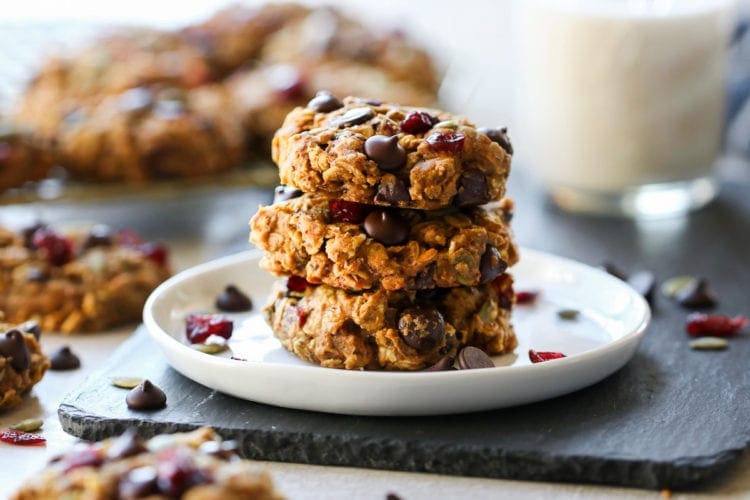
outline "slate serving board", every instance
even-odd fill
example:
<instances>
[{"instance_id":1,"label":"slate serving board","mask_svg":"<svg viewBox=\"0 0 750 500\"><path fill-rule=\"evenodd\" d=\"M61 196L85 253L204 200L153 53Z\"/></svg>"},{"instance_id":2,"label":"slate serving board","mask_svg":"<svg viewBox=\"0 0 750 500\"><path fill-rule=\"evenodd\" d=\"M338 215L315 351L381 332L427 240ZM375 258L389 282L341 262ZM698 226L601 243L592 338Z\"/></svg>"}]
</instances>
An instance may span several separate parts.
<instances>
[{"instance_id":1,"label":"slate serving board","mask_svg":"<svg viewBox=\"0 0 750 500\"><path fill-rule=\"evenodd\" d=\"M138 331L83 385L65 398L58 411L65 431L89 440L105 438L136 424L144 436L211 425L224 435L238 440L245 456L257 459L331 465L341 465L498 478L603 483L652 488L689 489L721 474L746 448L750 439L750 336L746 333L731 341L729 350L717 352L690 351L683 328L686 312L664 298L657 297L653 322L635 357L625 368L594 386L560 398L510 409L444 417L385 418L351 417L283 409L239 400L207 389L171 370L144 331ZM721 299L719 313L750 313L747 288L750 283L750 198L744 195L748 183L727 184L718 202L688 219L645 223L569 216L546 206L542 194L515 178L510 192L524 195L517 200L516 232L520 243L594 264L611 259L626 270L653 269L661 279L684 273L708 276ZM126 391L110 386L107 378L119 375L145 375L165 390L169 397L167 409L147 414L128 411L124 400Z\"/></svg>"}]
</instances>

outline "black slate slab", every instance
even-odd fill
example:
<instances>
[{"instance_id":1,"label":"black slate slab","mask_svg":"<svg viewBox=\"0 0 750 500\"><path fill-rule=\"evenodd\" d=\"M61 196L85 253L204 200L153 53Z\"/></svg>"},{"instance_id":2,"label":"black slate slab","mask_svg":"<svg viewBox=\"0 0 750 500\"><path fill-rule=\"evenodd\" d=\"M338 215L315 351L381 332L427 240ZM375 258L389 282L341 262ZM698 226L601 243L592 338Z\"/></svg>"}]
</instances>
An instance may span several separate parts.
<instances>
[{"instance_id":1,"label":"black slate slab","mask_svg":"<svg viewBox=\"0 0 750 500\"><path fill-rule=\"evenodd\" d=\"M731 341L729 350L717 352L690 351L684 329L685 310L661 297L657 297L653 323L633 360L619 372L590 388L553 400L506 410L445 417L393 418L348 417L282 409L243 401L210 391L173 371L141 331L114 353L99 372L63 401L59 413L65 430L84 439L99 439L116 433L136 424L144 435L211 425L224 435L240 440L245 456L259 459L519 479L605 483L653 488L686 489L718 476L739 456L750 440L750 336L746 333ZM750 198L742 184L727 185L717 203L687 219L644 223L571 216L547 207L541 195L517 178L509 190L519 195L514 223L520 243L594 264L610 259L628 272L648 267L661 279L687 273L709 277L722 302L717 311L730 314L749 313ZM134 413L125 407L125 391L108 385L107 378L116 375L146 375L169 394L168 408L149 414Z\"/></svg>"}]
</instances>

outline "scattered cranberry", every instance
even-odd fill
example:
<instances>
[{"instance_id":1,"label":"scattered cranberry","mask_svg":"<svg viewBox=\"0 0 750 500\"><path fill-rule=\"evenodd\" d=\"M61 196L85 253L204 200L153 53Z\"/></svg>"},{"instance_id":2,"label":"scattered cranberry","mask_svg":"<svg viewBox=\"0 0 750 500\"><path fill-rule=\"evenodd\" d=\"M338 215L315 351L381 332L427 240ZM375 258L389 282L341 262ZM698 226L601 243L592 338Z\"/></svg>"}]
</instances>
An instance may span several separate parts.
<instances>
[{"instance_id":1,"label":"scattered cranberry","mask_svg":"<svg viewBox=\"0 0 750 500\"><path fill-rule=\"evenodd\" d=\"M456 153L462 151L464 146L465 138L463 134L450 131L443 131L441 132L435 132L428 136L426 140L433 150L444 152L452 152Z\"/></svg>"},{"instance_id":2,"label":"scattered cranberry","mask_svg":"<svg viewBox=\"0 0 750 500\"><path fill-rule=\"evenodd\" d=\"M305 278L298 276L290 276L287 280L287 287L288 291L303 293L309 285L309 284Z\"/></svg>"},{"instance_id":3,"label":"scattered cranberry","mask_svg":"<svg viewBox=\"0 0 750 500\"><path fill-rule=\"evenodd\" d=\"M165 267L167 265L168 255L168 250L164 244L151 242L148 242L137 245L135 249L148 259L151 260L161 267Z\"/></svg>"},{"instance_id":4,"label":"scattered cranberry","mask_svg":"<svg viewBox=\"0 0 750 500\"><path fill-rule=\"evenodd\" d=\"M538 297L539 293L538 291L517 291L515 297L516 295L516 303L520 305L533 304Z\"/></svg>"},{"instance_id":5,"label":"scattered cranberry","mask_svg":"<svg viewBox=\"0 0 750 500\"><path fill-rule=\"evenodd\" d=\"M541 351L537 351L530 349L528 353L530 361L534 364L551 360L558 359L566 357L563 353L557 352Z\"/></svg>"},{"instance_id":6,"label":"scattered cranberry","mask_svg":"<svg viewBox=\"0 0 750 500\"><path fill-rule=\"evenodd\" d=\"M296 315L297 313L299 327L302 328L305 324L307 320L308 314L307 312L302 309L298 307L296 309Z\"/></svg>"},{"instance_id":7,"label":"scattered cranberry","mask_svg":"<svg viewBox=\"0 0 750 500\"><path fill-rule=\"evenodd\" d=\"M363 204L342 200L333 200L330 204L330 211L332 219L336 222L345 222L357 224L361 223L364 220L368 213L368 206Z\"/></svg>"},{"instance_id":8,"label":"scattered cranberry","mask_svg":"<svg viewBox=\"0 0 750 500\"><path fill-rule=\"evenodd\" d=\"M70 454L62 458L61 463L64 473L80 467L99 467L105 462L105 456L101 450L90 447Z\"/></svg>"},{"instance_id":9,"label":"scattered cranberry","mask_svg":"<svg viewBox=\"0 0 750 500\"><path fill-rule=\"evenodd\" d=\"M73 246L71 241L67 238L59 234L48 228L43 228L36 231L33 236L33 246L43 252L46 259L53 265L60 266L70 261L73 257Z\"/></svg>"},{"instance_id":10,"label":"scattered cranberry","mask_svg":"<svg viewBox=\"0 0 750 500\"><path fill-rule=\"evenodd\" d=\"M188 340L192 343L204 343L206 339L212 335L217 335L227 339L231 337L233 330L233 321L222 315L214 314L190 314L186 320L186 333Z\"/></svg>"},{"instance_id":11,"label":"scattered cranberry","mask_svg":"<svg viewBox=\"0 0 750 500\"><path fill-rule=\"evenodd\" d=\"M45 446L46 442L45 438L37 434L15 430L7 429L0 431L0 441L10 444L22 446Z\"/></svg>"},{"instance_id":12,"label":"scattered cranberry","mask_svg":"<svg viewBox=\"0 0 750 500\"><path fill-rule=\"evenodd\" d=\"M402 131L413 135L425 132L431 128L436 121L434 117L427 113L422 111L413 111L406 116L400 125Z\"/></svg>"},{"instance_id":13,"label":"scattered cranberry","mask_svg":"<svg viewBox=\"0 0 750 500\"><path fill-rule=\"evenodd\" d=\"M686 326L686 332L692 336L713 336L724 337L736 335L749 321L744 316L738 315L732 318L727 316L717 315L708 315L701 313L693 313L688 316Z\"/></svg>"}]
</instances>

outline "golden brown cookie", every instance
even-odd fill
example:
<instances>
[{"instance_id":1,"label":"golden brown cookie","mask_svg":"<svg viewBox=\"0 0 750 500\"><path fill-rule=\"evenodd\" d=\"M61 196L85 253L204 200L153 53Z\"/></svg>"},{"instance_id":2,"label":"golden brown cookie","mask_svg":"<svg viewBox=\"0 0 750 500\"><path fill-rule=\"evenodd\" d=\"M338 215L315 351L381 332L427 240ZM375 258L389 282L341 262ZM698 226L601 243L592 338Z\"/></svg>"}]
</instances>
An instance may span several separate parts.
<instances>
[{"instance_id":1,"label":"golden brown cookie","mask_svg":"<svg viewBox=\"0 0 750 500\"><path fill-rule=\"evenodd\" d=\"M53 164L51 154L39 145L30 134L24 132L0 119L0 191L21 186L26 182L39 180L44 178Z\"/></svg>"},{"instance_id":2,"label":"golden brown cookie","mask_svg":"<svg viewBox=\"0 0 750 500\"><path fill-rule=\"evenodd\" d=\"M14 407L22 402L22 396L30 391L35 384L39 382L50 365L50 361L42 351L38 338L35 334L25 331L24 325L14 327L10 324L0 321L0 412Z\"/></svg>"}]
</instances>

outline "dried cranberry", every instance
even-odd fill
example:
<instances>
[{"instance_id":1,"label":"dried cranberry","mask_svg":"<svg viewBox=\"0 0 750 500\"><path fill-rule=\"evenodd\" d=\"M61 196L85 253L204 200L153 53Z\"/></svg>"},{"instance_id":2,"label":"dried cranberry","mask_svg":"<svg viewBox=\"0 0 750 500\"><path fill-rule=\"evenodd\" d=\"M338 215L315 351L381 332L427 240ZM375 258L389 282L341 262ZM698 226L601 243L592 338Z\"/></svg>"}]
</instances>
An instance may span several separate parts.
<instances>
[{"instance_id":1,"label":"dried cranberry","mask_svg":"<svg viewBox=\"0 0 750 500\"><path fill-rule=\"evenodd\" d=\"M231 337L233 330L233 321L222 315L214 314L190 314L186 320L186 333L188 340L192 343L203 343L210 335L217 335L227 339Z\"/></svg>"},{"instance_id":2,"label":"dried cranberry","mask_svg":"<svg viewBox=\"0 0 750 500\"><path fill-rule=\"evenodd\" d=\"M80 467L100 467L104 462L105 457L101 450L90 447L70 454L64 457L60 463L64 471L67 472Z\"/></svg>"},{"instance_id":3,"label":"dried cranberry","mask_svg":"<svg viewBox=\"0 0 750 500\"><path fill-rule=\"evenodd\" d=\"M368 206L363 204L342 200L333 200L330 204L330 209L331 217L334 222L344 222L358 224L364 220L368 213Z\"/></svg>"},{"instance_id":4,"label":"dried cranberry","mask_svg":"<svg viewBox=\"0 0 750 500\"><path fill-rule=\"evenodd\" d=\"M542 351L537 351L530 349L528 353L530 361L535 364L538 363L555 359L558 359L566 357L563 353L558 352Z\"/></svg>"},{"instance_id":5,"label":"dried cranberry","mask_svg":"<svg viewBox=\"0 0 750 500\"><path fill-rule=\"evenodd\" d=\"M408 114L400 124L401 130L406 133L414 135L425 132L430 129L436 123L436 119L426 112L420 111L413 111Z\"/></svg>"},{"instance_id":6,"label":"dried cranberry","mask_svg":"<svg viewBox=\"0 0 750 500\"><path fill-rule=\"evenodd\" d=\"M287 280L287 290L289 291L301 293L305 291L309 284L305 278L298 276L290 276Z\"/></svg>"},{"instance_id":7,"label":"dried cranberry","mask_svg":"<svg viewBox=\"0 0 750 500\"><path fill-rule=\"evenodd\" d=\"M134 247L139 245L143 243L143 238L139 234L132 230L127 229L117 231L115 238L117 243L124 246L129 246Z\"/></svg>"},{"instance_id":8,"label":"dried cranberry","mask_svg":"<svg viewBox=\"0 0 750 500\"><path fill-rule=\"evenodd\" d=\"M442 131L440 132L435 132L428 136L426 140L432 149L443 152L453 152L455 153L463 151L465 140L465 135L451 131Z\"/></svg>"},{"instance_id":9,"label":"dried cranberry","mask_svg":"<svg viewBox=\"0 0 750 500\"><path fill-rule=\"evenodd\" d=\"M515 295L516 299L516 303L520 305L529 304L533 304L536 300L539 294L539 291L518 291Z\"/></svg>"},{"instance_id":10,"label":"dried cranberry","mask_svg":"<svg viewBox=\"0 0 750 500\"><path fill-rule=\"evenodd\" d=\"M151 260L161 267L165 267L167 265L168 255L167 247L161 243L148 242L137 245L135 249L148 259Z\"/></svg>"},{"instance_id":11,"label":"dried cranberry","mask_svg":"<svg viewBox=\"0 0 750 500\"><path fill-rule=\"evenodd\" d=\"M0 441L10 444L22 446L45 446L46 442L46 439L40 435L16 430L7 429L0 431Z\"/></svg>"},{"instance_id":12,"label":"dried cranberry","mask_svg":"<svg viewBox=\"0 0 750 500\"><path fill-rule=\"evenodd\" d=\"M185 491L194 486L210 482L210 478L198 468L188 456L177 456L169 460L164 461L158 464L157 469L157 487L160 492L170 497L180 497Z\"/></svg>"},{"instance_id":13,"label":"dried cranberry","mask_svg":"<svg viewBox=\"0 0 750 500\"><path fill-rule=\"evenodd\" d=\"M33 238L33 246L41 251L49 263L53 265L60 266L70 261L73 257L73 246L71 241L67 238L55 232L51 229L43 228L35 232Z\"/></svg>"},{"instance_id":14,"label":"dried cranberry","mask_svg":"<svg viewBox=\"0 0 750 500\"><path fill-rule=\"evenodd\" d=\"M708 315L701 313L693 313L688 316L686 326L686 332L692 336L715 336L724 337L736 335L749 321L744 316L738 315L732 318L727 316L717 315Z\"/></svg>"},{"instance_id":15,"label":"dried cranberry","mask_svg":"<svg viewBox=\"0 0 750 500\"><path fill-rule=\"evenodd\" d=\"M297 313L299 327L302 328L305 324L307 320L308 314L306 311L298 307L296 309L296 315Z\"/></svg>"}]
</instances>

